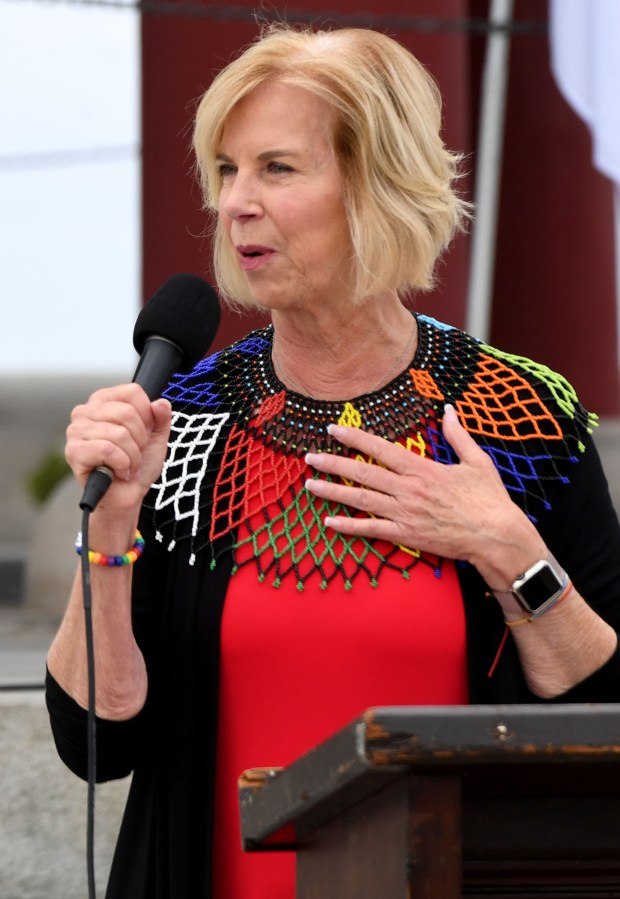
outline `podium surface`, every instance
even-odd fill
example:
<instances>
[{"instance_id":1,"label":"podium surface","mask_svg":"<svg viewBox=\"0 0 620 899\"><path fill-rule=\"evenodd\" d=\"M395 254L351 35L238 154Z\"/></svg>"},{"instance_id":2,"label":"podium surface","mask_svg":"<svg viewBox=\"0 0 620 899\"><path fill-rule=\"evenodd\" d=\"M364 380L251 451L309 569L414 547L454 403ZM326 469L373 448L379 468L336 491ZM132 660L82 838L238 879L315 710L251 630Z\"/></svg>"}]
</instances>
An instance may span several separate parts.
<instances>
[{"instance_id":1,"label":"podium surface","mask_svg":"<svg viewBox=\"0 0 620 899\"><path fill-rule=\"evenodd\" d=\"M620 705L543 705L527 706L390 707L372 709L284 769L251 769L239 779L243 844L247 851L297 851L297 898L304 899L456 899L460 897L545 897L552 899L620 896Z\"/></svg>"}]
</instances>

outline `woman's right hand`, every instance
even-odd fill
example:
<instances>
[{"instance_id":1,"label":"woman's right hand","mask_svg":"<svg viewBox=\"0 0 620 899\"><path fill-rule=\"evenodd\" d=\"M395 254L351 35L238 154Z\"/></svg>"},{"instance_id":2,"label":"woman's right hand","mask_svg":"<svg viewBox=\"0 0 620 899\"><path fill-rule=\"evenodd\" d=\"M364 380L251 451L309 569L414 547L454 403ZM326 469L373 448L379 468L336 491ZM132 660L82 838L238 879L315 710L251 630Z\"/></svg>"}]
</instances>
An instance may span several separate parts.
<instances>
[{"instance_id":1,"label":"woman's right hand","mask_svg":"<svg viewBox=\"0 0 620 899\"><path fill-rule=\"evenodd\" d=\"M113 472L114 479L100 506L116 511L138 508L152 483L159 477L165 458L171 420L171 407L167 400L161 399L151 402L141 387L133 383L95 391L85 404L77 406L73 411L67 433L65 456L78 482L83 486L92 470L103 465Z\"/></svg>"}]
</instances>

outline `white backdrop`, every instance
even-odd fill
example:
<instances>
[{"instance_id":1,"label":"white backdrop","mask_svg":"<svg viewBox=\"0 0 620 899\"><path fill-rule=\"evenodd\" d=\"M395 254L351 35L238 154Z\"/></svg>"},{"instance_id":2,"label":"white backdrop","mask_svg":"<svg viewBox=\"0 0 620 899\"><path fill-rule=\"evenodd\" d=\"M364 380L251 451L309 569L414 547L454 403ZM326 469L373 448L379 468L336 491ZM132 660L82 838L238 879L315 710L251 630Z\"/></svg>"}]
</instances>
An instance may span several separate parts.
<instances>
[{"instance_id":1,"label":"white backdrop","mask_svg":"<svg viewBox=\"0 0 620 899\"><path fill-rule=\"evenodd\" d=\"M620 0L550 0L550 44L552 69L558 85L566 100L590 128L593 148L593 164L614 183L616 222L616 262L618 317L620 321ZM620 363L620 327L618 333L618 358Z\"/></svg>"},{"instance_id":2,"label":"white backdrop","mask_svg":"<svg viewBox=\"0 0 620 899\"><path fill-rule=\"evenodd\" d=\"M83 373L132 370L136 359L130 339L139 304L139 19L129 0L126 8L92 7L40 0L0 0L0 375Z\"/></svg>"}]
</instances>

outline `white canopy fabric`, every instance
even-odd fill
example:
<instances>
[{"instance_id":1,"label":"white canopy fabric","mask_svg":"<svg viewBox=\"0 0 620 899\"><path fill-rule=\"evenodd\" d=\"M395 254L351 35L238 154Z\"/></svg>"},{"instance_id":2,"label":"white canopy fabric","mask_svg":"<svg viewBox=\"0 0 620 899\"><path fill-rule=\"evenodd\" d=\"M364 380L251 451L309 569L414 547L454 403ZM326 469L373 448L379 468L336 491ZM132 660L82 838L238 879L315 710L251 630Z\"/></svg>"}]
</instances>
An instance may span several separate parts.
<instances>
[{"instance_id":1,"label":"white canopy fabric","mask_svg":"<svg viewBox=\"0 0 620 899\"><path fill-rule=\"evenodd\" d=\"M614 183L616 234L616 269L617 321L620 321L620 0L550 0L550 45L552 70L559 89L569 104L589 127L592 137L594 166ZM618 361L620 365L620 327L618 333Z\"/></svg>"},{"instance_id":2,"label":"white canopy fabric","mask_svg":"<svg viewBox=\"0 0 620 899\"><path fill-rule=\"evenodd\" d=\"M593 140L593 160L595 167L620 186L620 0L551 0L550 15L550 41L552 70L558 86L566 100L590 128Z\"/></svg>"}]
</instances>

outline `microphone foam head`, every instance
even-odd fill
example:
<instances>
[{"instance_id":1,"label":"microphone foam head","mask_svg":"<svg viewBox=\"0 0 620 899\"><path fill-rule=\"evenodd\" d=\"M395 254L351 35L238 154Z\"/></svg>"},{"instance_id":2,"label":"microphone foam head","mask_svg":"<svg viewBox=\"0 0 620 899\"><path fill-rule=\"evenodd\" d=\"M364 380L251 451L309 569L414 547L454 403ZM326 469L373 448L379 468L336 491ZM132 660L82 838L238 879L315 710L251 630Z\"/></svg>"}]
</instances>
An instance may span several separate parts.
<instances>
[{"instance_id":1,"label":"microphone foam head","mask_svg":"<svg viewBox=\"0 0 620 899\"><path fill-rule=\"evenodd\" d=\"M178 371L187 372L206 354L217 333L221 313L219 301L215 291L204 279L192 274L176 274L166 281L146 304L138 316L134 329L133 341L137 354L142 354L147 338L154 336L163 337L176 345L183 356Z\"/></svg>"}]
</instances>

